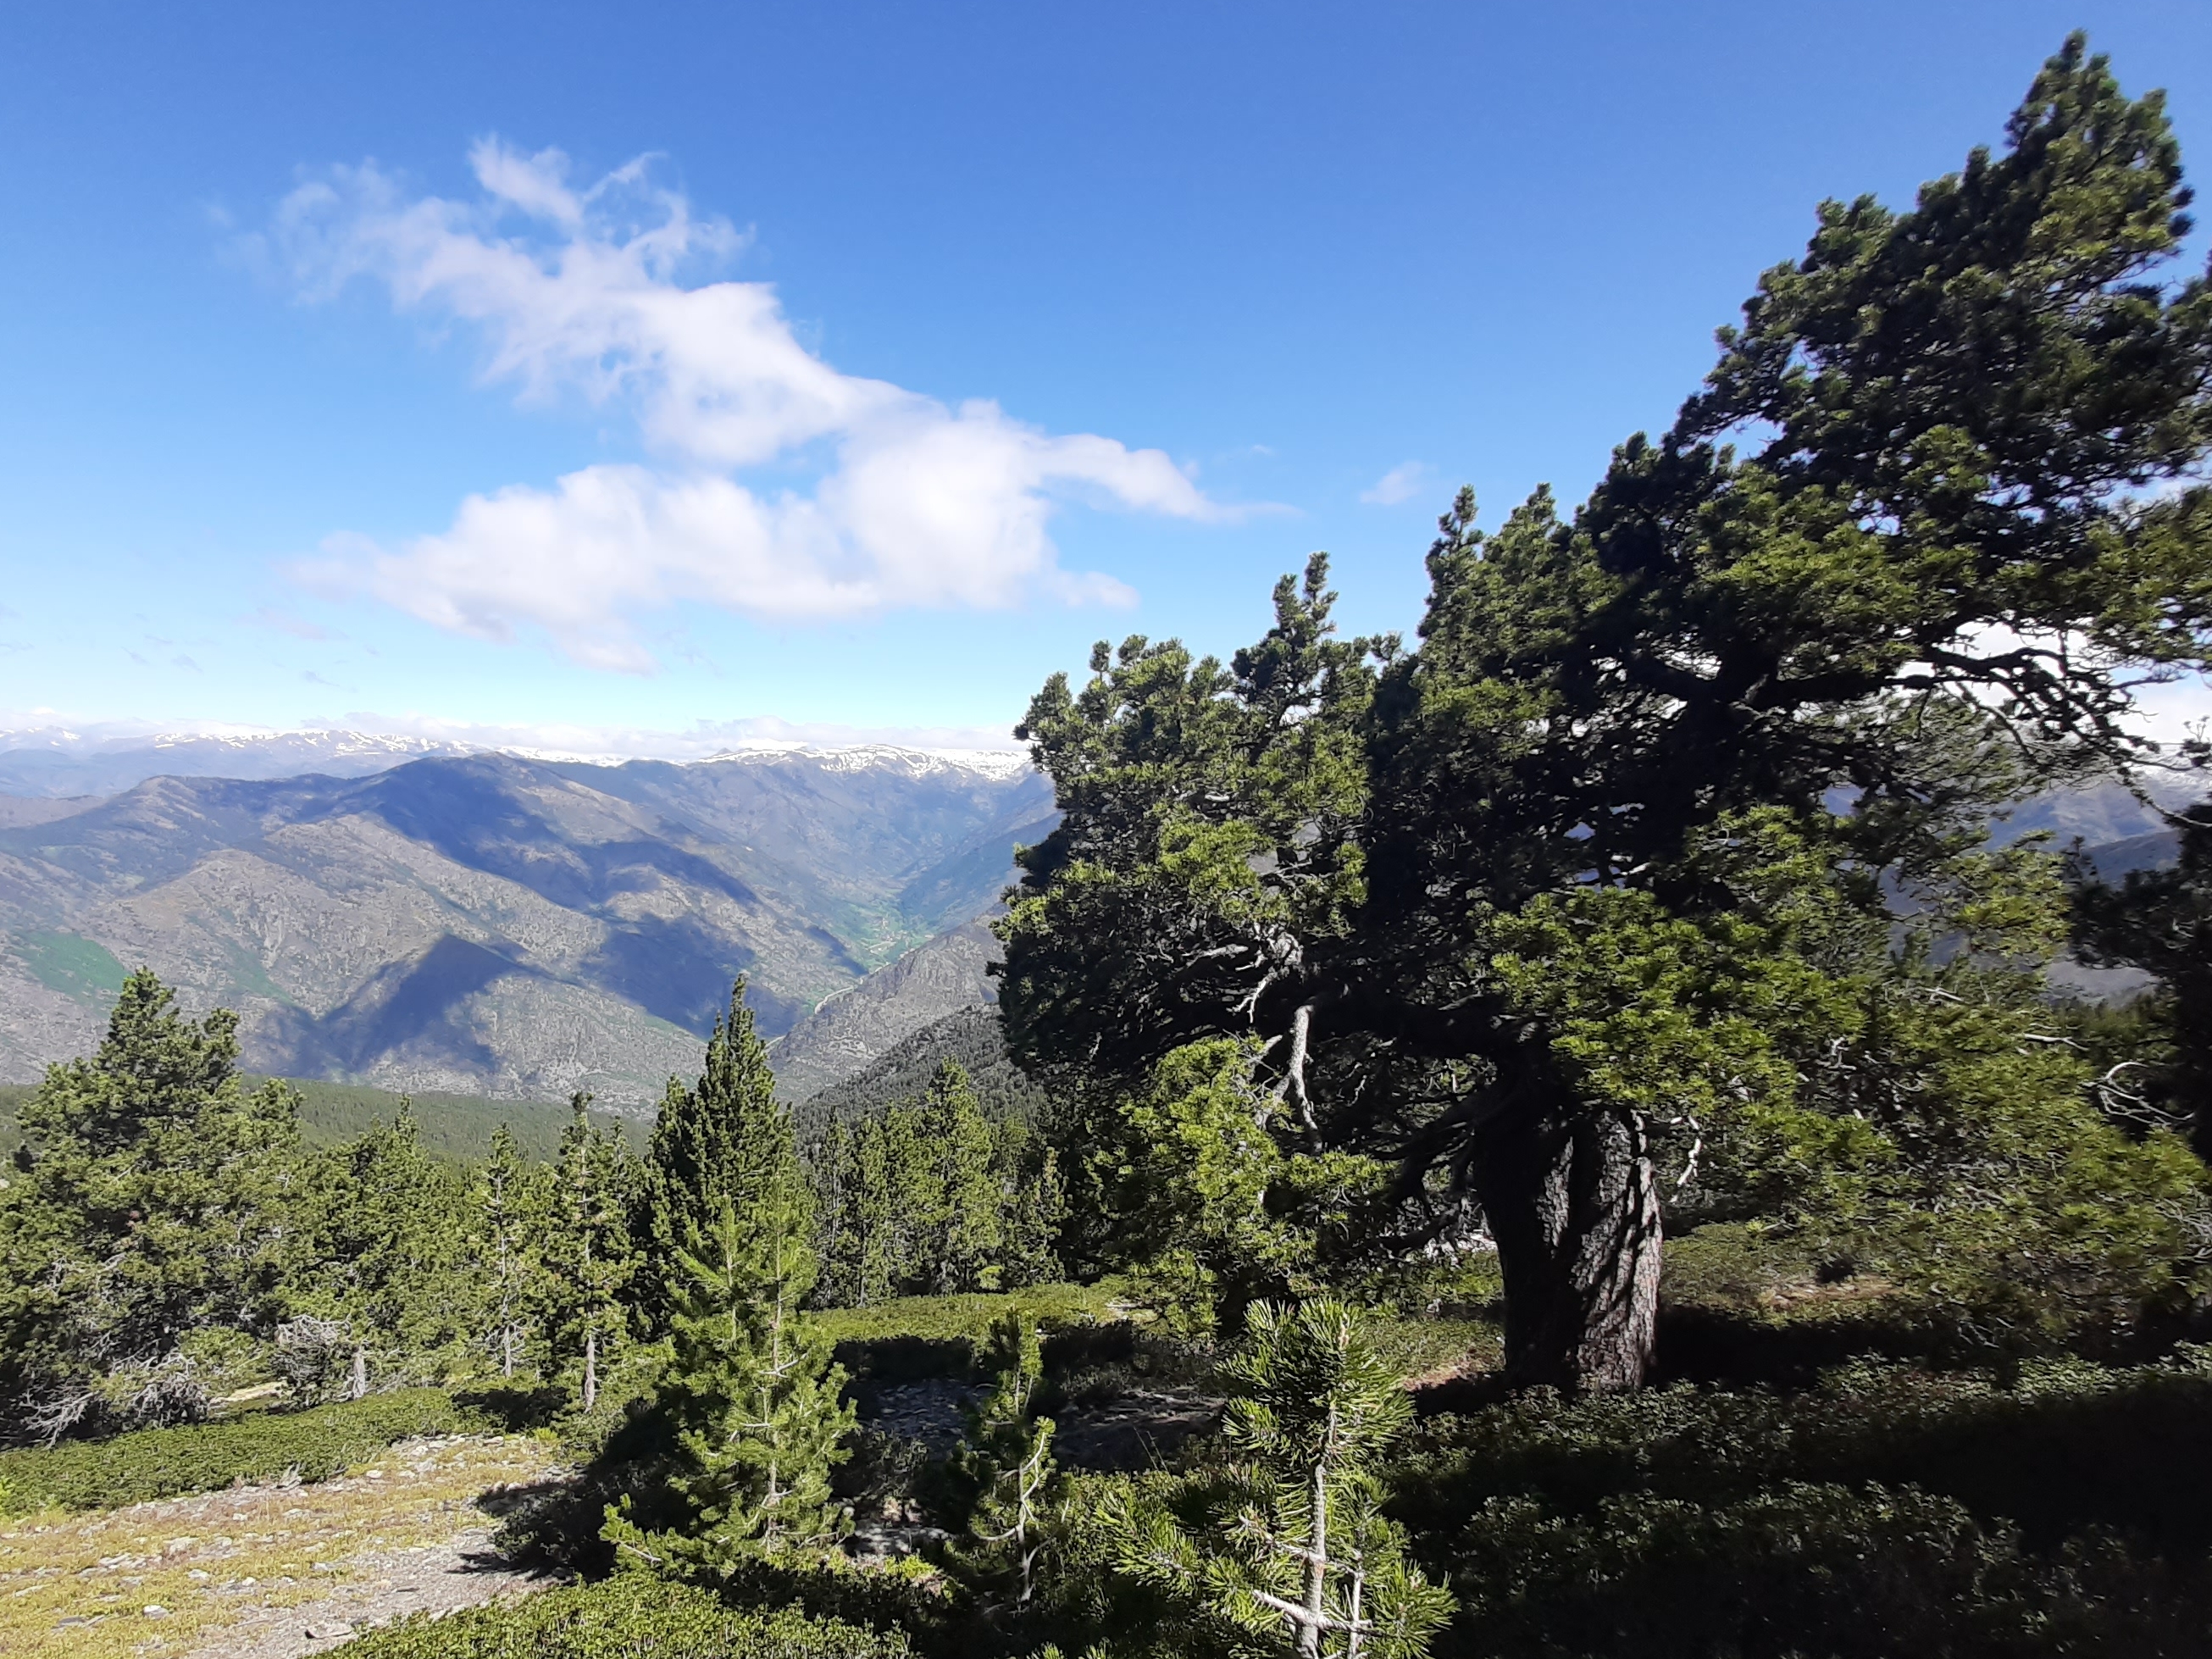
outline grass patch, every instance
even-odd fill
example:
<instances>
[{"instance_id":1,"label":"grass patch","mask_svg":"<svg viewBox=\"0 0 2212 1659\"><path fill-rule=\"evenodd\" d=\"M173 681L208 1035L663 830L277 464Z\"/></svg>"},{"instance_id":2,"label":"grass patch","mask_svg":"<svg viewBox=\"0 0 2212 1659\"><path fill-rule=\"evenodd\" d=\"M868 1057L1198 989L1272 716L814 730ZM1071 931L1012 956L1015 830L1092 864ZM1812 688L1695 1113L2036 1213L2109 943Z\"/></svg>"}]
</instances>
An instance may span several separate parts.
<instances>
[{"instance_id":1,"label":"grass patch","mask_svg":"<svg viewBox=\"0 0 2212 1659\"><path fill-rule=\"evenodd\" d=\"M808 1617L793 1607L775 1610L733 1607L707 1591L659 1582L641 1574L623 1574L605 1582L548 1591L516 1603L476 1607L434 1622L420 1617L361 1638L347 1649L354 1659L903 1659L911 1650L902 1632L883 1633L839 1620Z\"/></svg>"},{"instance_id":2,"label":"grass patch","mask_svg":"<svg viewBox=\"0 0 2212 1659\"><path fill-rule=\"evenodd\" d=\"M1453 1317L1416 1317L1371 1310L1364 1318L1364 1329L1378 1355L1411 1385L1437 1384L1475 1372L1495 1370L1503 1362L1503 1340L1500 1327L1486 1319Z\"/></svg>"},{"instance_id":3,"label":"grass patch","mask_svg":"<svg viewBox=\"0 0 2212 1659\"><path fill-rule=\"evenodd\" d=\"M112 1509L181 1494L275 1480L295 1471L301 1481L325 1480L361 1462L394 1442L414 1437L474 1431L479 1423L442 1390L410 1389L299 1412L258 1412L185 1427L139 1431L95 1442L76 1442L0 1453L0 1478L18 1509L51 1507L69 1510Z\"/></svg>"},{"instance_id":4,"label":"grass patch","mask_svg":"<svg viewBox=\"0 0 2212 1659\"><path fill-rule=\"evenodd\" d=\"M106 947L95 941L67 933L34 931L18 934L14 941L18 957L41 985L78 1001L104 1010L112 1005L122 988L128 971Z\"/></svg>"}]
</instances>

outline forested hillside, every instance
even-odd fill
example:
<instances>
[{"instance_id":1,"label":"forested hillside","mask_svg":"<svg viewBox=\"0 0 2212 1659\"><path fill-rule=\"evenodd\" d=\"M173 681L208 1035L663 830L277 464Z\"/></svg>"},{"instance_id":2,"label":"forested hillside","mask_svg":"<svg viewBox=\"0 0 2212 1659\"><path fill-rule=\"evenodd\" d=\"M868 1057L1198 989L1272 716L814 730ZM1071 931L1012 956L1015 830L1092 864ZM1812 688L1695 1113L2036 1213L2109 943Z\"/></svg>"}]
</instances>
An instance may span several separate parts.
<instances>
[{"instance_id":1,"label":"forested hillside","mask_svg":"<svg viewBox=\"0 0 2212 1659\"><path fill-rule=\"evenodd\" d=\"M575 1097L548 1158L501 1130L480 1159L433 1158L411 1106L334 1144L308 1145L295 1091L242 1077L236 1015L189 1016L151 970L123 981L100 1040L22 1100L0 1221L0 1645L121 1654L270 1615L371 1659L762 1654L864 1659L2196 1659L2212 1625L2212 745L2152 745L2133 702L2145 680L2212 668L2212 283L2177 267L2190 200L2161 100L2130 98L2077 35L2038 73L2004 137L1900 207L1827 202L1802 256L1770 269L1666 433L1631 436L1571 512L1541 490L1488 526L1465 491L1441 519L1416 635L1342 636L1324 556L1279 581L1260 636L1225 657L1136 635L1042 684L1020 726L1056 809L991 927L996 1000L890 1037L862 999L818 1029L866 1062L847 1081L791 1086L766 1041L785 994L689 957L681 995L713 1000L636 1146ZM572 829L560 854L469 842L531 892L721 892L734 870L669 829L673 775L543 769L501 799ZM245 1571L283 1532L214 1534L314 1486L360 1509L344 1527L291 1506L333 1579L382 1571L374 1547L470 1469L485 1471L475 1571L538 1579L447 1618L385 1610L333 1625L343 1589ZM126 821L34 830L70 878L94 884ZM918 895L981 864L945 830L927 855L872 854ZM279 828L318 823L291 786L194 798ZM2128 997L2076 995L2067 968L2127 973ZM2052 834L2068 811L2102 821L2098 855Z\"/></svg>"}]
</instances>

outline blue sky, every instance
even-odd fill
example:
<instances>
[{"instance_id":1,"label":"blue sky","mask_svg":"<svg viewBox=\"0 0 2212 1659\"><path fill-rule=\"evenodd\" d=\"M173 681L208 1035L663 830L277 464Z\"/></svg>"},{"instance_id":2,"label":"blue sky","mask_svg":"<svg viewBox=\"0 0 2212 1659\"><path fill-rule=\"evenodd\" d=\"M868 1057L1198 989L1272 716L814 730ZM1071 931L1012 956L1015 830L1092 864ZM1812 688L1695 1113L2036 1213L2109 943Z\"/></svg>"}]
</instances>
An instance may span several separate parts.
<instances>
[{"instance_id":1,"label":"blue sky","mask_svg":"<svg viewBox=\"0 0 2212 1659\"><path fill-rule=\"evenodd\" d=\"M1432 519L1464 480L1494 518L1540 481L1577 497L1629 431L1664 424L1761 269L1799 249L1819 198L1872 191L1895 201L1992 139L2041 58L2081 24L2132 90L2166 86L2187 154L2212 153L2212 7L2187 3L1340 5L477 5L12 7L0 24L0 723L347 724L678 753L677 734L779 720L805 732L1004 732L1044 675L1133 630L1227 650L1258 631L1273 577L1328 548L1352 627L1411 627Z\"/></svg>"}]
</instances>

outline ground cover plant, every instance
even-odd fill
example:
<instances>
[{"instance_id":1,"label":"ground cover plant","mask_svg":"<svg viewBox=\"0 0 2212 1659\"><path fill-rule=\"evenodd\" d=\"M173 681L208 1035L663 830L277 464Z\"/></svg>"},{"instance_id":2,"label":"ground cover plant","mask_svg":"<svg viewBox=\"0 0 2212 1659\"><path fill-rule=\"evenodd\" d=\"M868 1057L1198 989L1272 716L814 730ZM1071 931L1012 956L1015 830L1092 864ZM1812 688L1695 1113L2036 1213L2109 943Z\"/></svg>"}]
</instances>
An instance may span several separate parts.
<instances>
[{"instance_id":1,"label":"ground cover plant","mask_svg":"<svg viewBox=\"0 0 2212 1659\"><path fill-rule=\"evenodd\" d=\"M0 1451L0 1478L16 1510L50 1506L74 1511L115 1508L236 1483L258 1484L288 1475L313 1483L342 1473L395 1442L416 1437L457 1433L482 1426L482 1422L441 1390L414 1389L296 1413L259 1410L199 1425L127 1432L106 1439Z\"/></svg>"},{"instance_id":2,"label":"ground cover plant","mask_svg":"<svg viewBox=\"0 0 2212 1659\"><path fill-rule=\"evenodd\" d=\"M219 1632L292 1634L313 1621L351 1621L364 1607L405 1605L412 1597L393 1592L459 1535L487 1532L501 1489L530 1486L548 1476L553 1448L536 1437L465 1436L404 1441L364 1455L353 1469L319 1483L240 1486L85 1514L50 1509L0 1522L0 1651L19 1659L115 1659L150 1653L184 1656L207 1642L223 1650ZM507 1582L488 1575L475 1581L485 1587Z\"/></svg>"},{"instance_id":3,"label":"ground cover plant","mask_svg":"<svg viewBox=\"0 0 2212 1659\"><path fill-rule=\"evenodd\" d=\"M793 1609L734 1608L715 1595L636 1575L624 1575L602 1583L550 1591L516 1606L473 1609L436 1622L412 1621L363 1637L353 1648L362 1659L626 1659L649 1653L656 1659L720 1659L741 1653L750 1659L903 1659L910 1650L902 1637L836 1620L812 1619Z\"/></svg>"},{"instance_id":4,"label":"ground cover plant","mask_svg":"<svg viewBox=\"0 0 2212 1659\"><path fill-rule=\"evenodd\" d=\"M2212 1370L2191 1350L2158 1365L2127 1369L2046 1361L2006 1378L1861 1361L1796 1394L1679 1386L1612 1399L1568 1400L1546 1390L1423 1424L1390 1478L1395 1510L1462 1596L1467 1613L1438 1651L1541 1654L2191 1653L2201 1644L2211 1534L2196 1490L2212 1440Z\"/></svg>"}]
</instances>

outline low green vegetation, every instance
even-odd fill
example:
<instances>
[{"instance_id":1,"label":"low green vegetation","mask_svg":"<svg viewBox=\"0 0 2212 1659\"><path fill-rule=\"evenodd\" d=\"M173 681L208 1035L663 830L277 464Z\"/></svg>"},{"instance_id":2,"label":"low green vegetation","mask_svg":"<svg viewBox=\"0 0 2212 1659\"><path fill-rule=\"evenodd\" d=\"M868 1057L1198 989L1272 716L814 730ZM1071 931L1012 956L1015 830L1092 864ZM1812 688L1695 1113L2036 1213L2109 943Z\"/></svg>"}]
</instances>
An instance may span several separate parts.
<instances>
[{"instance_id":1,"label":"low green vegetation","mask_svg":"<svg viewBox=\"0 0 2212 1659\"><path fill-rule=\"evenodd\" d=\"M422 1617L359 1638L349 1649L359 1659L906 1659L911 1650L902 1636L833 1620L811 1619L798 1610L736 1608L712 1594L639 1575L624 1575L601 1583L552 1589L516 1605L473 1608L434 1622Z\"/></svg>"},{"instance_id":2,"label":"low green vegetation","mask_svg":"<svg viewBox=\"0 0 2212 1659\"><path fill-rule=\"evenodd\" d=\"M1011 1314L1046 1328L1089 1326L1125 1316L1130 1305L1118 1301L1116 1287L1110 1282L1095 1285L1047 1284L1003 1293L975 1293L893 1298L868 1305L825 1308L817 1316L822 1328L836 1342L862 1344L876 1341L906 1340L972 1344L980 1348L996 1323Z\"/></svg>"},{"instance_id":3,"label":"low green vegetation","mask_svg":"<svg viewBox=\"0 0 2212 1659\"><path fill-rule=\"evenodd\" d=\"M119 993L127 970L104 945L75 934L34 931L16 936L17 955L41 985L84 1003L105 1009Z\"/></svg>"},{"instance_id":4,"label":"low green vegetation","mask_svg":"<svg viewBox=\"0 0 2212 1659\"><path fill-rule=\"evenodd\" d=\"M471 1163L487 1157L498 1130L507 1127L524 1156L542 1162L552 1158L571 1115L568 1105L423 1091L406 1095L368 1086L309 1079L271 1079L245 1073L241 1079L249 1090L268 1081L281 1081L297 1097L300 1139L309 1147L331 1147L356 1139L396 1115L404 1098L414 1109L422 1148L433 1157L452 1163ZM21 1141L17 1116L22 1105L35 1091L35 1085L0 1085L0 1155L10 1153ZM593 1119L621 1130L635 1148L641 1148L650 1121L595 1111Z\"/></svg>"},{"instance_id":5,"label":"low green vegetation","mask_svg":"<svg viewBox=\"0 0 2212 1659\"><path fill-rule=\"evenodd\" d=\"M301 1412L253 1411L202 1425L125 1433L105 1439L0 1451L0 1479L18 1512L50 1505L71 1510L112 1508L240 1483L261 1483L294 1474L305 1481L321 1480L343 1473L392 1443L416 1437L479 1431L487 1424L441 1390L413 1389Z\"/></svg>"}]
</instances>

